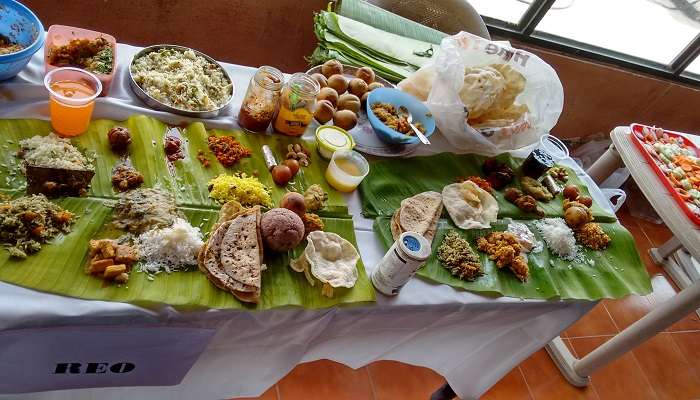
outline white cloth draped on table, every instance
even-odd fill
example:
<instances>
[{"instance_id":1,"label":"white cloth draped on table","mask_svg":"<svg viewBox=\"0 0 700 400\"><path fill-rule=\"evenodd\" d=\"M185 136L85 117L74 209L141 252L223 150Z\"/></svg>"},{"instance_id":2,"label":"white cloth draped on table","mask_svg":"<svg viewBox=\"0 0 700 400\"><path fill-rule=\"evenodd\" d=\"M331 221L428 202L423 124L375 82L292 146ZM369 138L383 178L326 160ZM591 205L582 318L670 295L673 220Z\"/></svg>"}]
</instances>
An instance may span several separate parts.
<instances>
[{"instance_id":1,"label":"white cloth draped on table","mask_svg":"<svg viewBox=\"0 0 700 400\"><path fill-rule=\"evenodd\" d=\"M0 398L45 399L116 399L120 398L207 399L260 395L299 363L320 359L330 359L357 368L377 360L395 360L430 368L444 376L461 398L477 398L509 371L586 313L595 303L582 301L543 301L488 297L415 278L395 297L378 296L377 303L319 310L288 308L259 312L231 311L179 312L169 307L146 309L129 304L76 299L48 294L0 283L0 330L73 325L129 325L152 324L218 328L216 336L180 385L168 387L133 387L82 389L0 396ZM12 80L0 83L0 118L48 118L47 93L43 86L43 53L40 49L22 74ZM93 117L122 120L133 114L146 114L173 124L195 120L148 109L132 94L128 85L128 63L139 48L120 44L117 51L119 66L109 97L98 99ZM372 221L361 217L359 195L354 193L346 198L355 223L358 246L368 273L372 272L384 252L372 230ZM254 69L223 63L235 84L235 98L225 116L204 121L208 128L231 129L235 127L235 116ZM609 204L592 181L570 159L565 162L578 172L599 204ZM417 155L450 150L446 141L437 134L432 138L433 146L418 149Z\"/></svg>"}]
</instances>

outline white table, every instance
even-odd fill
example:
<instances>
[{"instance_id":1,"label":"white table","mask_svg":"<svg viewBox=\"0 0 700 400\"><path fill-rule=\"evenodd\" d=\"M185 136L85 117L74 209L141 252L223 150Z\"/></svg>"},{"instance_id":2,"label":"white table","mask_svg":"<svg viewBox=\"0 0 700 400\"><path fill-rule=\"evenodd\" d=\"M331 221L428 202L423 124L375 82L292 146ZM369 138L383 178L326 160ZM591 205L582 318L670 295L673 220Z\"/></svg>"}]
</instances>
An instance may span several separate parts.
<instances>
[{"instance_id":1,"label":"white table","mask_svg":"<svg viewBox=\"0 0 700 400\"><path fill-rule=\"evenodd\" d=\"M90 398L113 399L126 397L175 399L216 398L260 395L299 363L326 358L357 368L378 360L394 360L430 368L443 375L462 399L477 398L509 371L589 311L595 303L584 301L537 301L503 297L492 298L413 278L396 298L379 295L376 304L319 310L281 309L253 313L241 311L178 312L169 307L146 309L129 304L82 300L48 294L0 283L0 330L62 326L127 325L187 326L217 329L217 334L180 385L165 387L125 387L55 391L22 395L23 399ZM0 83L0 118L47 118L47 95L41 83L43 76L43 62L40 50L25 70L14 80ZM98 99L93 117L122 120L135 113L147 114L174 125L191 119L146 109L131 93L126 82L126 66L138 48L120 44L117 53L119 68L109 97ZM354 219L359 249L368 273L372 272L384 252L372 230L371 221L361 217L359 196L355 193L347 198ZM254 68L224 64L235 84L236 96L225 117L204 121L208 128L235 128L235 115ZM571 159L566 161L588 185L597 203L605 205L607 201L597 187ZM420 149L420 154L448 151L449 147L442 137L435 136L431 148ZM16 398L10 395L0 398Z\"/></svg>"}]
</instances>

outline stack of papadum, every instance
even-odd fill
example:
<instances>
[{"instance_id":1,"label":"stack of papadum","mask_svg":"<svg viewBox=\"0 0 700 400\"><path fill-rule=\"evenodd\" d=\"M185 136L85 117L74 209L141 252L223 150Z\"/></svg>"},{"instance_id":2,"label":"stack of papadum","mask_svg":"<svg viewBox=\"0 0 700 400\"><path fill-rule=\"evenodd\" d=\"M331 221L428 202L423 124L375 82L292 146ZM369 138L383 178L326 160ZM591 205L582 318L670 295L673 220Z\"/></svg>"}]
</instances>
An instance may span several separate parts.
<instances>
[{"instance_id":1,"label":"stack of papadum","mask_svg":"<svg viewBox=\"0 0 700 400\"><path fill-rule=\"evenodd\" d=\"M212 229L210 237L200 251L198 259L199 270L203 271L214 285L233 294L239 301L254 303L259 301L261 290L261 275L265 267L263 263L263 249L260 228L261 211L258 206L247 209L234 201L225 204L221 209L219 219Z\"/></svg>"},{"instance_id":2,"label":"stack of papadum","mask_svg":"<svg viewBox=\"0 0 700 400\"><path fill-rule=\"evenodd\" d=\"M442 212L442 195L437 192L430 191L421 193L409 198L402 200L400 208L396 210L391 219L391 230L393 239L397 240L402 233L409 231L418 233L425 237L428 241L432 241L436 233L439 219Z\"/></svg>"}]
</instances>

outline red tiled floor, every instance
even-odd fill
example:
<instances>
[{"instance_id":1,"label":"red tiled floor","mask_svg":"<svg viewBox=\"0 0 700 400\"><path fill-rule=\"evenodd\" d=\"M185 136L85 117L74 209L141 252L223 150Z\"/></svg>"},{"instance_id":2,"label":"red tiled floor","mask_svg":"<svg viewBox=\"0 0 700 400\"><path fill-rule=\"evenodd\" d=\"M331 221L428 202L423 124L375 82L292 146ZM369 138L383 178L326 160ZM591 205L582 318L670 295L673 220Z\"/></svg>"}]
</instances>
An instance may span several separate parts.
<instances>
[{"instance_id":1,"label":"red tiled floor","mask_svg":"<svg viewBox=\"0 0 700 400\"><path fill-rule=\"evenodd\" d=\"M516 367L505 376L494 386L486 393L481 398L481 400L530 400L532 397L529 391L523 375L519 367Z\"/></svg>"},{"instance_id":2,"label":"red tiled floor","mask_svg":"<svg viewBox=\"0 0 700 400\"><path fill-rule=\"evenodd\" d=\"M686 360L691 366L697 379L700 379L700 363L697 361L700 360L700 332L684 332L682 333L674 333L670 335L673 340L676 344Z\"/></svg>"},{"instance_id":3,"label":"red tiled floor","mask_svg":"<svg viewBox=\"0 0 700 400\"><path fill-rule=\"evenodd\" d=\"M675 343L670 333L663 333L657 335L633 350L634 355L649 381L660 399L697 399L700 395L700 382L692 370L690 365Z\"/></svg>"},{"instance_id":4,"label":"red tiled floor","mask_svg":"<svg viewBox=\"0 0 700 400\"><path fill-rule=\"evenodd\" d=\"M608 311L618 329L623 330L647 314L653 307L647 296L629 295L621 299L611 300L604 300L603 303Z\"/></svg>"},{"instance_id":5,"label":"red tiled floor","mask_svg":"<svg viewBox=\"0 0 700 400\"><path fill-rule=\"evenodd\" d=\"M676 295L677 289L665 275L658 275L651 278L654 291L649 297L653 307L658 306ZM700 319L696 313L691 313L667 329L667 331L695 331L700 330Z\"/></svg>"},{"instance_id":6,"label":"red tiled floor","mask_svg":"<svg viewBox=\"0 0 700 400\"><path fill-rule=\"evenodd\" d=\"M560 399L574 400L579 399L599 399L592 387L582 388L577 388L569 384L559 371L545 350L540 350L520 364L525 380L535 400Z\"/></svg>"},{"instance_id":7,"label":"red tiled floor","mask_svg":"<svg viewBox=\"0 0 700 400\"><path fill-rule=\"evenodd\" d=\"M566 330L566 337L580 337L606 335L613 335L618 332L614 324L603 303L600 303L582 318Z\"/></svg>"},{"instance_id":8,"label":"red tiled floor","mask_svg":"<svg viewBox=\"0 0 700 400\"><path fill-rule=\"evenodd\" d=\"M245 398L237 398L231 400L279 400L278 396L277 395L277 389L276 385L273 385L272 387L265 392L262 396L254 398L247 397Z\"/></svg>"},{"instance_id":9,"label":"red tiled floor","mask_svg":"<svg viewBox=\"0 0 700 400\"><path fill-rule=\"evenodd\" d=\"M279 393L280 398L286 400L323 400L330 399L339 400L372 399L373 395L368 373L365 368L354 370L341 364L326 360L322 360L309 363L300 364L278 383Z\"/></svg>"},{"instance_id":10,"label":"red tiled floor","mask_svg":"<svg viewBox=\"0 0 700 400\"><path fill-rule=\"evenodd\" d=\"M404 399L407 400L413 399L422 400L428 399L433 392L443 385L445 381L443 377L428 368L417 367L393 361L381 361L370 364L367 368L370 378L376 400Z\"/></svg>"},{"instance_id":11,"label":"red tiled floor","mask_svg":"<svg viewBox=\"0 0 700 400\"><path fill-rule=\"evenodd\" d=\"M632 353L628 353L600 370L596 372L592 375L592 384L596 392L601 400L608 399L619 399L626 398L638 400L649 399L656 399L657 397L654 391ZM592 337L590 338L581 338L571 339L571 343L579 357L583 357L602 344L609 340L609 337Z\"/></svg>"}]
</instances>

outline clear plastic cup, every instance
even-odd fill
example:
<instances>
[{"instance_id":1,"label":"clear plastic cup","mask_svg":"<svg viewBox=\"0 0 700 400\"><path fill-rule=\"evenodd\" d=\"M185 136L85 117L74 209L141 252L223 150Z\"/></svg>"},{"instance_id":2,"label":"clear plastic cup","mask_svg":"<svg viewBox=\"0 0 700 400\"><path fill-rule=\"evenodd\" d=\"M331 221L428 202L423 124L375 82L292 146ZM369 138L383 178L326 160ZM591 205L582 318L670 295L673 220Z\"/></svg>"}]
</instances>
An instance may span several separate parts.
<instances>
[{"instance_id":1,"label":"clear plastic cup","mask_svg":"<svg viewBox=\"0 0 700 400\"><path fill-rule=\"evenodd\" d=\"M329 184L337 190L343 192L353 192L357 187L369 172L369 165L366 159L358 152L351 150L343 149L334 152L326 171L325 177Z\"/></svg>"},{"instance_id":2,"label":"clear plastic cup","mask_svg":"<svg viewBox=\"0 0 700 400\"><path fill-rule=\"evenodd\" d=\"M94 106L95 98L102 92L102 85L99 79L94 74L78 68L66 67L55 69L47 73L44 79L44 84L49 92L49 108L52 127L61 136L76 136L85 132L89 125Z\"/></svg>"},{"instance_id":3,"label":"clear plastic cup","mask_svg":"<svg viewBox=\"0 0 700 400\"><path fill-rule=\"evenodd\" d=\"M539 144L537 148L541 149L551 156L555 161L559 161L564 159L569 156L569 151L565 144L561 140L554 136L549 134L545 134L540 137Z\"/></svg>"}]
</instances>

